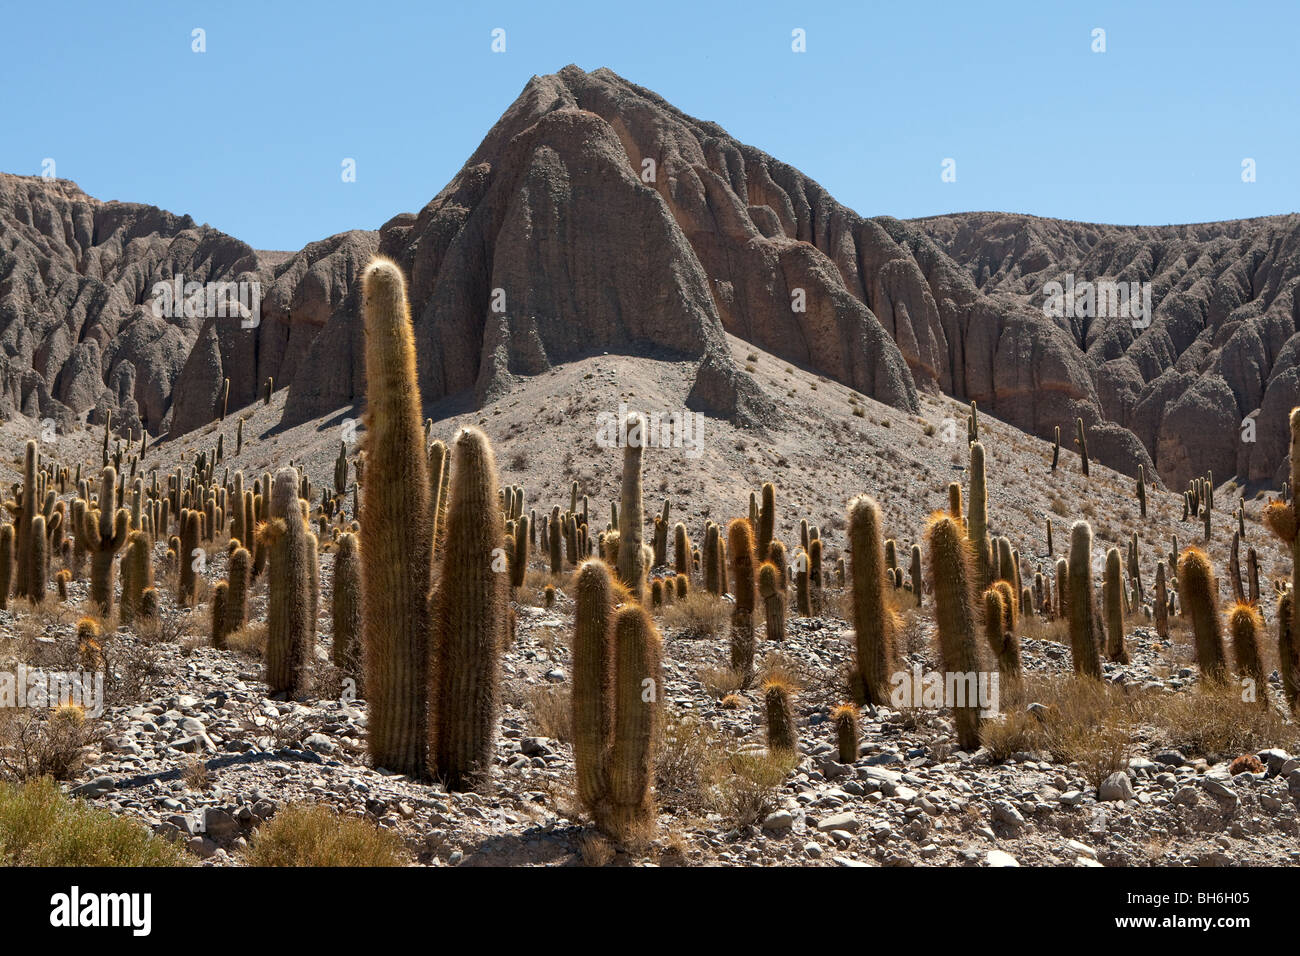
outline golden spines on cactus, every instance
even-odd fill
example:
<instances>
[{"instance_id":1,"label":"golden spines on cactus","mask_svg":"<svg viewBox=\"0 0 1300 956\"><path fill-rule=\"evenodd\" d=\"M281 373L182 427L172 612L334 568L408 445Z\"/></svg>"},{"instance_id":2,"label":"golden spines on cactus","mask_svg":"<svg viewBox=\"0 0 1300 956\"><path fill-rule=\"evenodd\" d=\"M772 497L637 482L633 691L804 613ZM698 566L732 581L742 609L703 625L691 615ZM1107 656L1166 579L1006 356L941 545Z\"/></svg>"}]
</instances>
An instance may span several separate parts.
<instances>
[{"instance_id":1,"label":"golden spines on cactus","mask_svg":"<svg viewBox=\"0 0 1300 956\"><path fill-rule=\"evenodd\" d=\"M975 632L974 579L970 547L958 524L947 513L939 512L932 517L926 530L932 589L935 600L935 616L943 672L953 675L977 675L982 669ZM971 750L978 748L981 722L979 702L966 700L953 709L959 746Z\"/></svg>"},{"instance_id":2,"label":"golden spines on cactus","mask_svg":"<svg viewBox=\"0 0 1300 956\"><path fill-rule=\"evenodd\" d=\"M735 604L731 615L730 652L731 668L739 674L746 685L752 677L755 644L753 626L753 615L755 604L754 549L751 526L747 519L733 519L728 526L728 549L731 559Z\"/></svg>"},{"instance_id":3,"label":"golden spines on cactus","mask_svg":"<svg viewBox=\"0 0 1300 956\"><path fill-rule=\"evenodd\" d=\"M1070 640L1074 673L1100 679L1102 672L1097 642L1091 554L1092 544L1092 529L1086 521L1078 521L1072 526L1068 568L1068 608Z\"/></svg>"},{"instance_id":4,"label":"golden spines on cactus","mask_svg":"<svg viewBox=\"0 0 1300 956\"><path fill-rule=\"evenodd\" d=\"M1107 635L1107 656L1114 662L1124 664L1130 663L1124 637L1124 627L1122 603L1121 561L1118 549L1112 547L1107 551L1103 589Z\"/></svg>"},{"instance_id":5,"label":"golden spines on cactus","mask_svg":"<svg viewBox=\"0 0 1300 956\"><path fill-rule=\"evenodd\" d=\"M507 642L508 574L494 568L494 559L503 539L503 518L497 507L497 470L492 448L485 434L475 427L462 428L454 439L440 575L433 604L428 770L452 789L470 789L485 783L495 750L496 721L499 707L500 655Z\"/></svg>"},{"instance_id":6,"label":"golden spines on cactus","mask_svg":"<svg viewBox=\"0 0 1300 956\"><path fill-rule=\"evenodd\" d=\"M840 763L847 764L856 762L859 750L859 732L858 711L854 705L845 703L834 708L830 715L836 730L838 759Z\"/></svg>"},{"instance_id":7,"label":"golden spines on cactus","mask_svg":"<svg viewBox=\"0 0 1300 956\"><path fill-rule=\"evenodd\" d=\"M675 582L676 598L680 600L686 598L689 592L689 578L684 572L675 576Z\"/></svg>"},{"instance_id":8,"label":"golden spines on cactus","mask_svg":"<svg viewBox=\"0 0 1300 956\"><path fill-rule=\"evenodd\" d=\"M1003 612L1005 629L1013 632L1017 630L1019 622L1018 598L1010 582L1001 578L993 582L991 589L999 592L1003 602Z\"/></svg>"},{"instance_id":9,"label":"golden spines on cactus","mask_svg":"<svg viewBox=\"0 0 1300 956\"><path fill-rule=\"evenodd\" d=\"M965 520L963 516L962 491L961 483L953 481L948 484L948 509L949 513L961 526L965 527Z\"/></svg>"},{"instance_id":10,"label":"golden spines on cactus","mask_svg":"<svg viewBox=\"0 0 1300 956\"><path fill-rule=\"evenodd\" d=\"M644 598L646 563L642 549L644 529L644 517L642 491L642 455L647 425L644 415L634 411L623 424L625 436L620 506L618 574L638 602Z\"/></svg>"},{"instance_id":11,"label":"golden spines on cactus","mask_svg":"<svg viewBox=\"0 0 1300 956\"><path fill-rule=\"evenodd\" d=\"M428 653L430 638L428 598L432 583L433 518L413 334L402 273L392 261L378 257L367 266L363 279L367 405L361 527L364 651L369 714L369 749L376 766L421 777L427 772L429 666Z\"/></svg>"},{"instance_id":12,"label":"golden spines on cactus","mask_svg":"<svg viewBox=\"0 0 1300 956\"><path fill-rule=\"evenodd\" d=\"M309 664L314 650L314 623L311 619L312 597L309 592L311 581L309 534L298 501L298 474L293 468L285 468L277 472L272 490L268 559L270 568L267 602L266 680L271 693L301 694L306 690Z\"/></svg>"},{"instance_id":13,"label":"golden spines on cactus","mask_svg":"<svg viewBox=\"0 0 1300 956\"><path fill-rule=\"evenodd\" d=\"M785 637L785 590L781 585L780 574L775 564L766 560L759 566L758 581L758 588L763 600L767 635L768 641L783 641Z\"/></svg>"},{"instance_id":14,"label":"golden spines on cactus","mask_svg":"<svg viewBox=\"0 0 1300 956\"><path fill-rule=\"evenodd\" d=\"M1254 605L1240 600L1228 612L1228 627L1232 642L1234 657L1238 676L1252 680L1257 701L1265 708L1269 707L1268 684L1261 652L1261 640L1265 625L1262 615Z\"/></svg>"},{"instance_id":15,"label":"golden spines on cactus","mask_svg":"<svg viewBox=\"0 0 1300 956\"><path fill-rule=\"evenodd\" d=\"M793 709L793 689L787 681L774 677L765 681L762 687L766 721L768 747L770 752L794 755L798 753L798 738Z\"/></svg>"},{"instance_id":16,"label":"golden spines on cactus","mask_svg":"<svg viewBox=\"0 0 1300 956\"><path fill-rule=\"evenodd\" d=\"M1210 684L1221 684L1227 680L1227 664L1218 605L1217 584L1208 556L1199 548L1189 547L1180 554L1178 567L1179 597L1185 614L1191 621L1195 641L1197 660L1204 681Z\"/></svg>"}]
</instances>

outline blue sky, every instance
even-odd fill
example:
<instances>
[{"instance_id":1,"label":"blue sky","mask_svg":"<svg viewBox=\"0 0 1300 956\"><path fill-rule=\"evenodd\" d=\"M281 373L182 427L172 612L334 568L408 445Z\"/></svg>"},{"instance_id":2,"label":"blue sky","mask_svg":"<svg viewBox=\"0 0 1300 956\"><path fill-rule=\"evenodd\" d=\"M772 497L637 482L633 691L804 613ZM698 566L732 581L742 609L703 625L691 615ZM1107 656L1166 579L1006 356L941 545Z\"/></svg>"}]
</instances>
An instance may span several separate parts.
<instances>
[{"instance_id":1,"label":"blue sky","mask_svg":"<svg viewBox=\"0 0 1300 956\"><path fill-rule=\"evenodd\" d=\"M771 3L689 2L520 3L250 2L124 2L9 4L0 16L0 171L38 175L45 159L93 196L155 204L217 227L262 249L292 249L348 228L377 228L395 213L418 210L449 180L533 74L553 72L571 62L590 70L603 65L807 173L858 213L905 218L987 208L1101 222L1161 225L1300 211L1300 85L1295 78L1300 7L1293 3L1057 3ZM206 53L191 52L193 28L206 31ZM807 52L791 52L791 31L805 30ZM506 52L493 54L491 31L505 29ZM343 159L356 160L356 182L342 182ZM1105 29L1106 53L1092 52L1094 28ZM956 182L941 181L945 158L956 160ZM1241 182L1245 158L1255 160L1256 182Z\"/></svg>"}]
</instances>

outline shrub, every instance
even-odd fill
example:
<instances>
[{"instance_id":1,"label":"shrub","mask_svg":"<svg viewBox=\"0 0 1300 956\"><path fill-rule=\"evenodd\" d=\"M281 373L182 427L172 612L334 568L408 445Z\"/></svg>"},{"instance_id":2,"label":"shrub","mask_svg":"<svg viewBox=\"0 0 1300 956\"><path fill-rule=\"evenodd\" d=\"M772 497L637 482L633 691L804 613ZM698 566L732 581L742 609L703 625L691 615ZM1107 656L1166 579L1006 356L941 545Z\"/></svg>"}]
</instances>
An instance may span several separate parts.
<instances>
[{"instance_id":1,"label":"shrub","mask_svg":"<svg viewBox=\"0 0 1300 956\"><path fill-rule=\"evenodd\" d=\"M0 866L96 866L131 867L184 866L190 861L181 848L153 835L140 825L115 816L110 812L64 797L56 783L46 776L23 784L0 783Z\"/></svg>"},{"instance_id":2,"label":"shrub","mask_svg":"<svg viewBox=\"0 0 1300 956\"><path fill-rule=\"evenodd\" d=\"M407 865L411 860L400 837L393 832L380 829L364 819L342 816L325 807L317 805L289 805L256 833L244 856L247 865L273 867L387 867Z\"/></svg>"},{"instance_id":3,"label":"shrub","mask_svg":"<svg viewBox=\"0 0 1300 956\"><path fill-rule=\"evenodd\" d=\"M676 600L671 606L665 607L661 618L665 628L677 628L684 632L679 636L695 639L707 639L728 633L731 613L731 603L705 590L691 590L685 598Z\"/></svg>"}]
</instances>

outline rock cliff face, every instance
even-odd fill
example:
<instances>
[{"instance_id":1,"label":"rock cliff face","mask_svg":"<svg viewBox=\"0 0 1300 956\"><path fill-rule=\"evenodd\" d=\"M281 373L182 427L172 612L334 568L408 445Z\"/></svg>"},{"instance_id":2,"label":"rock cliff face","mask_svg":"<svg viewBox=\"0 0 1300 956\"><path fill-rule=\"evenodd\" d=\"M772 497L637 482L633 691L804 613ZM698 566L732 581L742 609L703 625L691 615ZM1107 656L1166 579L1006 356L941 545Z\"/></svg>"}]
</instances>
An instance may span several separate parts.
<instances>
[{"instance_id":1,"label":"rock cliff face","mask_svg":"<svg viewBox=\"0 0 1300 956\"><path fill-rule=\"evenodd\" d=\"M1287 461L1285 413L1300 400L1300 345L1297 341L1300 216L1153 229L1103 226L983 212L912 221L858 217L805 175L608 71L571 68L531 80L456 176L422 211L398 215L377 231L336 235L290 255L260 253L228 236L152 207L92 200L70 183L0 175L0 409L64 419L113 413L116 421L176 435L210 422L226 377L232 410L255 400L267 378L288 389L286 423L305 422L363 398L357 279L375 251L394 257L408 273L424 398L491 402L515 380L595 352L632 354L699 363L686 404L746 425L770 421L771 406L729 356L724 331L903 410L916 411L918 389L950 393L1043 438L1083 417L1094 458L1133 475L1140 464L1175 486L1200 473L1273 481ZM258 281L263 293L260 326L249 329L233 318L156 317L149 305L154 284L181 274L190 282ZM1136 329L1128 317L1048 317L1044 286L1067 279L1150 283L1152 324Z\"/></svg>"}]
</instances>

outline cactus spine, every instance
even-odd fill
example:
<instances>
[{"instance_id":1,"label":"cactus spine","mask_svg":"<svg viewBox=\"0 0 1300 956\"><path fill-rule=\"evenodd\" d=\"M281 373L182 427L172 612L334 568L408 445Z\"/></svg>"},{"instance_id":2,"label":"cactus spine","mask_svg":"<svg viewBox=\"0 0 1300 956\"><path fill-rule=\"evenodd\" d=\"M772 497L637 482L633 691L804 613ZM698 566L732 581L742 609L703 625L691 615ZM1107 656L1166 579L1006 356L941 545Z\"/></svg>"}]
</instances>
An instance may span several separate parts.
<instances>
[{"instance_id":1,"label":"cactus spine","mask_svg":"<svg viewBox=\"0 0 1300 956\"><path fill-rule=\"evenodd\" d=\"M859 729L857 708L850 704L841 704L830 713L836 729L838 759L840 763L848 764L856 762L859 749Z\"/></svg>"}]
</instances>

